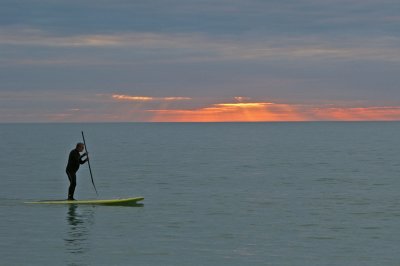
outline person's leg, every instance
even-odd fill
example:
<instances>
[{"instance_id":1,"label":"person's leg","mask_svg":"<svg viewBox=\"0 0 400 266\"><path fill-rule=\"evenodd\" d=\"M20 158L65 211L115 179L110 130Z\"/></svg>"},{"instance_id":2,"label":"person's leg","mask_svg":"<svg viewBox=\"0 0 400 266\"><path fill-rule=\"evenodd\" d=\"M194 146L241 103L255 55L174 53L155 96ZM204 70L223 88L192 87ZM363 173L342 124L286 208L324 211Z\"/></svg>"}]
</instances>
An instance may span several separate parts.
<instances>
[{"instance_id":1,"label":"person's leg","mask_svg":"<svg viewBox=\"0 0 400 266\"><path fill-rule=\"evenodd\" d=\"M68 191L68 200L74 200L74 193L76 185L76 175L77 174L66 171L68 177L70 182L70 185Z\"/></svg>"}]
</instances>

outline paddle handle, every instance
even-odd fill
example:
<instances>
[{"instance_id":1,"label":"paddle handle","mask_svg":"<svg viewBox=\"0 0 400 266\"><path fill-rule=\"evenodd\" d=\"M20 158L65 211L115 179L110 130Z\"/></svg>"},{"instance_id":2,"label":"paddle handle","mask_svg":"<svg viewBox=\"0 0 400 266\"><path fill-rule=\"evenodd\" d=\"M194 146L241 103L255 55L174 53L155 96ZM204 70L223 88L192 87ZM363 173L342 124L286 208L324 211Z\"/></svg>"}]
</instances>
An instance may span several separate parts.
<instances>
[{"instance_id":1,"label":"paddle handle","mask_svg":"<svg viewBox=\"0 0 400 266\"><path fill-rule=\"evenodd\" d=\"M92 183L97 196L98 196L98 194L94 181L92 172L89 158L88 156L88 162L87 160L88 165L91 178ZM82 130L81 134L82 132L82 136L86 152L88 155L88 151L87 146L85 140L84 133Z\"/></svg>"}]
</instances>

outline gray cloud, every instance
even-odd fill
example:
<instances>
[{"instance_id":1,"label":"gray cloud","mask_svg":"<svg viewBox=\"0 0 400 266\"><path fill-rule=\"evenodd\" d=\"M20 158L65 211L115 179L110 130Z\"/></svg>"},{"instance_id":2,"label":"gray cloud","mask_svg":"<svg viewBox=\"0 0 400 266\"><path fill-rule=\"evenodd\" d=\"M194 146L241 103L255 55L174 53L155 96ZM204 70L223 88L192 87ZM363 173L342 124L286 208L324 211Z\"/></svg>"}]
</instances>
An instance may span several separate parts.
<instances>
[{"instance_id":1,"label":"gray cloud","mask_svg":"<svg viewBox=\"0 0 400 266\"><path fill-rule=\"evenodd\" d=\"M102 1L98 0L72 1L33 1L29 0L11 1L2 0L0 11L0 25L6 26L15 25L29 26L42 29L63 35L90 34L131 31L156 32L206 32L210 34L238 34L255 31L264 34L308 34L316 32L320 34L335 34L348 33L369 35L371 32L387 34L392 32L400 23L397 18L398 2L393 0L367 0L363 1L353 0L328 0L324 1L312 0L289 0L285 1L271 0L267 1L253 0L200 0L196 1L178 0L165 1L161 0L148 2L144 1Z\"/></svg>"}]
</instances>

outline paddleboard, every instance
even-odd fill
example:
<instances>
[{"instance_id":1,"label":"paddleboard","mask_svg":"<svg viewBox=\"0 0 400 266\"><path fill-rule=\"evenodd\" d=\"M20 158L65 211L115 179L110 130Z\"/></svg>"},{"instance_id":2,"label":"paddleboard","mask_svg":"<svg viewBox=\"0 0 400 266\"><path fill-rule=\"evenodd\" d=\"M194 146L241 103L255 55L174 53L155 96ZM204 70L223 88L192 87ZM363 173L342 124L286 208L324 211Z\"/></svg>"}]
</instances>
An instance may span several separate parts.
<instances>
[{"instance_id":1,"label":"paddleboard","mask_svg":"<svg viewBox=\"0 0 400 266\"><path fill-rule=\"evenodd\" d=\"M123 206L136 205L140 204L138 202L143 200L145 198L141 197L136 197L134 198L115 199L95 200L46 200L40 201L26 202L24 203L33 204L58 204L89 205L97 205L118 206Z\"/></svg>"}]
</instances>

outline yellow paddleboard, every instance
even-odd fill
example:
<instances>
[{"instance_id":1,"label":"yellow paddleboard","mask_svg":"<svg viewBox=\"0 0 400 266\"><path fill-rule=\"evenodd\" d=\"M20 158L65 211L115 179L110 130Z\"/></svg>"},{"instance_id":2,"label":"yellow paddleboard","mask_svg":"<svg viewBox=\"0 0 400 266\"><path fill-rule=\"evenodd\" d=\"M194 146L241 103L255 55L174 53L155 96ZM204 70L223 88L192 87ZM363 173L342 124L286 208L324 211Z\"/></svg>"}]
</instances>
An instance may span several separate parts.
<instances>
[{"instance_id":1,"label":"yellow paddleboard","mask_svg":"<svg viewBox=\"0 0 400 266\"><path fill-rule=\"evenodd\" d=\"M101 200L46 200L40 201L26 202L24 203L33 204L74 204L97 205L118 206L130 206L139 204L138 202L143 200L145 198L141 197L136 197L134 198L115 199Z\"/></svg>"}]
</instances>

